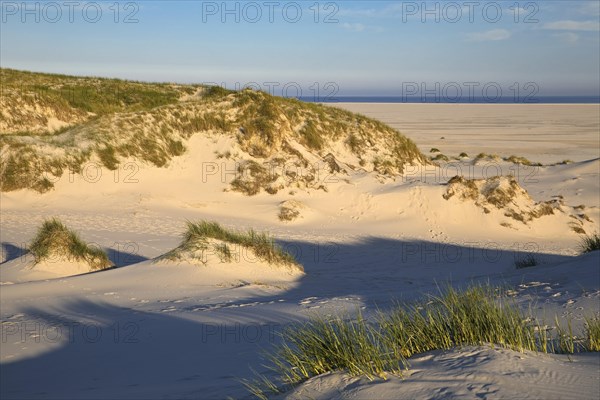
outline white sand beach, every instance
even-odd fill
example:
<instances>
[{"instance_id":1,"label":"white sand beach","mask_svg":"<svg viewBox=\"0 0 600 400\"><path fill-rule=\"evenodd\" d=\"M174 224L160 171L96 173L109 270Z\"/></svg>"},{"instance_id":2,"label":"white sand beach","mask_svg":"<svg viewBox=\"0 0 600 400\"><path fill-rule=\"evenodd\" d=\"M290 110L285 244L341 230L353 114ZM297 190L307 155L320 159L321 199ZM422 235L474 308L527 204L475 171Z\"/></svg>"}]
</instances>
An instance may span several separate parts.
<instances>
[{"instance_id":1,"label":"white sand beach","mask_svg":"<svg viewBox=\"0 0 600 400\"><path fill-rule=\"evenodd\" d=\"M522 1L113 1L0 1L0 400L564 400L600 400L600 0Z\"/></svg>"},{"instance_id":2,"label":"white sand beach","mask_svg":"<svg viewBox=\"0 0 600 400\"><path fill-rule=\"evenodd\" d=\"M504 156L515 154L544 163L558 162L567 159L581 161L598 158L600 109L597 104L426 104L384 103L330 103L332 105L378 119L401 131L415 141L425 153L433 147L438 148L445 154L455 156L463 152L475 155L481 152L498 154Z\"/></svg>"},{"instance_id":3,"label":"white sand beach","mask_svg":"<svg viewBox=\"0 0 600 400\"><path fill-rule=\"evenodd\" d=\"M443 282L461 287L475 281L510 287L516 302L541 317L571 320L578 333L583 329L583 317L600 317L600 286L599 251L579 256L580 229L589 235L600 231L600 178L599 111L598 105L491 105L339 104L335 105L385 122L415 141L425 155L434 146L450 158L466 152L468 157L407 170L396 178L349 167L340 161L341 148L326 143L320 154L333 153L348 174L325 174L327 190L304 188L249 196L230 190L231 178L222 171L235 171L235 162L217 156L221 151L242 152L232 136L215 133L195 133L186 144L187 150L162 168L125 159L115 171L100 166L94 178L65 174L44 195L25 188L1 193L0 318L3 324L0 351L2 399L219 398L252 398L239 380L252 378L252 370L268 375L261 355L279 342L277 332L290 323L305 321L314 314L326 315L361 310L367 316L436 291ZM277 398L298 399L499 398L592 399L600 392L600 352L565 355L524 353L488 346L435 351L415 356L405 377L373 381L339 372L316 377ZM214 259L203 266L154 259L179 245L186 221L215 220L228 228L267 231L305 268L303 273L270 267L243 256L227 265ZM56 216L85 240L106 250L117 268L73 276L59 263L36 268L26 249L44 219ZM527 195L518 193L505 208L495 208L484 195L475 201L448 194L448 180L457 174L459 163L466 178L479 179L511 175ZM526 166L498 159L473 160L478 153L523 156L544 166ZM540 264L517 270L514 260L533 251ZM298 218L284 222L277 217L283 202L298 211ZM543 201L554 206L552 214L530 218ZM509 211L524 218L524 222L506 215ZM551 165L569 158L573 163ZM207 162L218 170L206 170Z\"/></svg>"}]
</instances>

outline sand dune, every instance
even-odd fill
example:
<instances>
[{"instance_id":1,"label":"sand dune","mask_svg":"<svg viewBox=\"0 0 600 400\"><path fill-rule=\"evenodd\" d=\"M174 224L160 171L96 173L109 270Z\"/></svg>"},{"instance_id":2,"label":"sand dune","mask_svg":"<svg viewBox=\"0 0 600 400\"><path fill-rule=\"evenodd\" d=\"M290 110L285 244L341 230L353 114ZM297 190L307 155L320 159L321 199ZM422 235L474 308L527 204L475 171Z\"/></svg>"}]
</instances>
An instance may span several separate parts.
<instances>
[{"instance_id":1,"label":"sand dune","mask_svg":"<svg viewBox=\"0 0 600 400\"><path fill-rule=\"evenodd\" d=\"M411 368L404 378L392 378L383 382L374 384L365 378L353 378L340 373L334 373L312 379L286 396L280 397L287 399L392 399L402 398L421 399L439 399L452 398L475 399L481 398L492 399L522 398L553 399L589 399L592 394L589 389L597 387L597 372L600 367L600 359L597 355L589 354L575 356L570 359L564 355L542 356L528 353L522 354L504 350L485 348L465 348L460 350L438 351L424 354L411 360Z\"/></svg>"},{"instance_id":2,"label":"sand dune","mask_svg":"<svg viewBox=\"0 0 600 400\"><path fill-rule=\"evenodd\" d=\"M401 176L372 168L362 169L352 154L324 159L321 179L327 188L289 185L273 194L262 190L252 197L230 189L236 170L235 161L220 156L235 143L228 135L192 135L186 143L186 151L161 168L126 158L115 171L100 167L97 180L65 174L44 194L24 189L1 193L2 258L0 263L2 339L0 350L2 398L245 398L249 394L237 378L252 378L251 368L266 374L260 352L273 349L283 328L317 313L327 315L360 309L368 318L378 309L387 310L398 300L410 301L437 290L440 281L462 286L470 282L486 282L511 288L516 302L540 317L556 315L562 323L572 318L574 329L581 332L584 316L600 317L600 277L598 251L579 256L580 228L589 234L600 231L600 150L598 146L597 106L415 105L339 105L375 117L400 128L428 154L431 146L452 157L465 150L469 157L407 167ZM521 353L488 347L471 347L415 355L403 380L371 381L337 372L313 378L279 398L594 398L600 390L598 352L568 356ZM212 252L204 263L188 257L172 262L159 257L180 245L186 221L215 220L227 228L266 230L303 265L304 273L274 267L250 256L225 262ZM57 263L32 270L26 250L42 220L55 215L90 242L106 250L117 269L66 277ZM574 163L529 167L501 160L474 161L479 152L524 156L547 164L570 158ZM474 199L448 184L459 168L478 190ZM490 200L492 182L509 189L513 180L519 186L503 203ZM553 211L521 221L505 214L532 212L547 202ZM532 252L540 263L532 268L517 269L514 261ZM279 218L283 207L299 213L290 220ZM327 149L329 153L342 154L344 147ZM206 165L218 168L207 174Z\"/></svg>"}]
</instances>

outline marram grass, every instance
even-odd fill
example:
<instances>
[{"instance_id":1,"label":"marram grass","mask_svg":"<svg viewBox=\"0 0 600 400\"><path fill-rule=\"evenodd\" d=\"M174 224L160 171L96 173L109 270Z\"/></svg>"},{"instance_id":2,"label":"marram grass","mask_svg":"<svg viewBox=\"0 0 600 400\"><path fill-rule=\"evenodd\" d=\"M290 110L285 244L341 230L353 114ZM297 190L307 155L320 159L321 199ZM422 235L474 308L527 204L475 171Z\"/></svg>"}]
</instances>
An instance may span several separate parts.
<instances>
[{"instance_id":1,"label":"marram grass","mask_svg":"<svg viewBox=\"0 0 600 400\"><path fill-rule=\"evenodd\" d=\"M594 318L585 318L585 325L586 335L585 333L586 341L586 346L589 351L600 351L600 319L598 318L592 319Z\"/></svg>"},{"instance_id":2,"label":"marram grass","mask_svg":"<svg viewBox=\"0 0 600 400\"><path fill-rule=\"evenodd\" d=\"M586 319L586 339L580 340L574 334L570 322L563 328L556 319L556 335L552 336L545 328L526 315L513 300L503 296L500 289L487 286L472 286L461 292L449 287L422 303L398 305L389 312L379 312L374 321L369 322L359 313L355 318L349 319L340 316L330 317L314 317L302 324L284 330L281 334L282 342L274 352L267 356L267 367L275 374L273 379L254 373L258 377L252 381L244 380L243 384L257 398L266 399L269 395L290 389L312 377L328 372L343 371L355 376L361 375L371 379L386 378L387 374L402 375L402 370L409 368L408 359L413 355L433 350L469 346L497 346L521 352L528 351L538 352L569 353L600 350L600 323L598 319Z\"/></svg>"},{"instance_id":3,"label":"marram grass","mask_svg":"<svg viewBox=\"0 0 600 400\"><path fill-rule=\"evenodd\" d=\"M92 269L104 269L113 266L105 252L99 248L95 248L83 242L77 233L67 228L60 220L54 218L45 220L39 229L36 236L29 247L30 252L34 255L36 264L46 260L51 260L56 257L73 261L83 261L88 263Z\"/></svg>"},{"instance_id":4,"label":"marram grass","mask_svg":"<svg viewBox=\"0 0 600 400\"><path fill-rule=\"evenodd\" d=\"M248 89L235 92L220 88L195 85L158 84L86 77L70 77L62 75L32 73L0 68L0 75L9 108L5 116L0 112L0 125L12 127L0 133L0 148L4 149L0 164L0 191L7 192L22 189L32 189L44 194L54 187L53 179L46 178L48 173L57 178L68 172L79 173L87 161L98 162L110 170L116 170L125 159L164 168L172 159L185 153L191 135L227 135L235 139L242 152L267 163L274 157L292 155L302 162L306 160L287 144L289 139L296 140L321 158L328 147L339 141L347 144L348 150L358 157L360 166L372 165L370 153L377 146L386 150L377 152L380 159L390 165L383 172L394 176L402 173L406 165L428 164L429 160L420 151L415 143L394 129L378 121L333 107L287 99ZM270 193L279 190L269 184L276 179L267 170L258 180L266 180L263 188L260 182L238 180L232 189L251 195L263 189ZM53 132L48 129L44 114L21 111L28 109L45 109L69 125Z\"/></svg>"},{"instance_id":5,"label":"marram grass","mask_svg":"<svg viewBox=\"0 0 600 400\"><path fill-rule=\"evenodd\" d=\"M600 234L596 233L592 235L583 236L580 243L580 247L581 253L586 253L594 251L600 250Z\"/></svg>"},{"instance_id":6,"label":"marram grass","mask_svg":"<svg viewBox=\"0 0 600 400\"><path fill-rule=\"evenodd\" d=\"M188 251L205 250L209 247L208 239L213 239L222 242L213 246L213 250L218 254L222 261L231 261L233 255L229 245L238 245L252 250L256 257L269 263L291 265L297 268L302 269L302 268L291 254L277 245L272 237L264 232L257 232L252 229L245 231L237 231L224 228L216 222L202 221L196 223L188 221L186 230L183 235L183 239L180 245L169 253L165 254L164 258L173 260L179 258L183 253Z\"/></svg>"},{"instance_id":7,"label":"marram grass","mask_svg":"<svg viewBox=\"0 0 600 400\"><path fill-rule=\"evenodd\" d=\"M516 256L514 263L516 268L519 269L527 268L535 266L537 266L539 263L536 257L532 254L528 254L523 257L517 258Z\"/></svg>"},{"instance_id":8,"label":"marram grass","mask_svg":"<svg viewBox=\"0 0 600 400\"><path fill-rule=\"evenodd\" d=\"M458 346L493 344L519 351L531 350L537 351L534 327L527 324L525 316L515 304L497 294L497 290L486 286L473 286L462 292L449 288L437 296L431 296L425 304L399 306L392 312L380 315L379 319L389 346L396 352L405 357L436 349L447 349Z\"/></svg>"}]
</instances>

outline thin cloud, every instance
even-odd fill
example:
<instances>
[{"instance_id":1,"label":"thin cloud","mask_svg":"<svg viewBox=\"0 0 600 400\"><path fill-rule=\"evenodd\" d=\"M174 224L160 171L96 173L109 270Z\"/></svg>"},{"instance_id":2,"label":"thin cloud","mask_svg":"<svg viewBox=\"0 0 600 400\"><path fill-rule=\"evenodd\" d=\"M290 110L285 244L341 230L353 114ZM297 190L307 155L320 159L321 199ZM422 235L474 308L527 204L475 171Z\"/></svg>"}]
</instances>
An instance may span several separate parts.
<instances>
[{"instance_id":1,"label":"thin cloud","mask_svg":"<svg viewBox=\"0 0 600 400\"><path fill-rule=\"evenodd\" d=\"M419 8L415 9L412 7L419 6L406 3L394 3L384 7L378 8L341 8L337 14L337 15L345 17L366 18L372 19L391 18L408 18L410 19L421 18Z\"/></svg>"},{"instance_id":2,"label":"thin cloud","mask_svg":"<svg viewBox=\"0 0 600 400\"><path fill-rule=\"evenodd\" d=\"M384 15L383 11L374 9L358 9L344 8L340 8L339 13L338 11L337 16L350 17L359 17L366 18L379 17Z\"/></svg>"},{"instance_id":3,"label":"thin cloud","mask_svg":"<svg viewBox=\"0 0 600 400\"><path fill-rule=\"evenodd\" d=\"M600 23L597 21L582 21L566 20L558 21L547 23L543 26L544 29L553 30L559 30L582 31L600 31Z\"/></svg>"},{"instance_id":4,"label":"thin cloud","mask_svg":"<svg viewBox=\"0 0 600 400\"><path fill-rule=\"evenodd\" d=\"M577 43L579 39L579 35L575 33L571 32L565 32L563 33L554 34L555 38L556 37L564 43L571 44Z\"/></svg>"},{"instance_id":5,"label":"thin cloud","mask_svg":"<svg viewBox=\"0 0 600 400\"><path fill-rule=\"evenodd\" d=\"M355 32L361 32L365 30L366 28L366 26L360 23L343 23L342 25L341 23L341 27L347 30Z\"/></svg>"},{"instance_id":6,"label":"thin cloud","mask_svg":"<svg viewBox=\"0 0 600 400\"><path fill-rule=\"evenodd\" d=\"M469 33L466 38L470 41L478 42L491 41L498 41L505 40L511 37L511 32L505 29L494 29L489 31Z\"/></svg>"},{"instance_id":7,"label":"thin cloud","mask_svg":"<svg viewBox=\"0 0 600 400\"><path fill-rule=\"evenodd\" d=\"M594 0L583 3L580 7L579 10L580 13L590 16L600 16L600 4L597 0Z\"/></svg>"}]
</instances>

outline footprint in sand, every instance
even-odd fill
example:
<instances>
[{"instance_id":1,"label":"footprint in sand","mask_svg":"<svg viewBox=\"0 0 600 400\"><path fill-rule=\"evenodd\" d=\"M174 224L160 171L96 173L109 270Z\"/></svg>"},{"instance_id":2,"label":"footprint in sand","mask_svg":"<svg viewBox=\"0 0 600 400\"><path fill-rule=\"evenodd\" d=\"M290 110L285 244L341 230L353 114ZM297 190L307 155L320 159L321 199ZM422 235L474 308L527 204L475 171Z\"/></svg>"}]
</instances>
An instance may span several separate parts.
<instances>
[{"instance_id":1,"label":"footprint in sand","mask_svg":"<svg viewBox=\"0 0 600 400\"><path fill-rule=\"evenodd\" d=\"M546 283L535 281L531 281L533 282L523 283L525 284L520 284L519 287L525 289L534 287L545 286L550 285L550 283Z\"/></svg>"},{"instance_id":2,"label":"footprint in sand","mask_svg":"<svg viewBox=\"0 0 600 400\"><path fill-rule=\"evenodd\" d=\"M304 305L311 304L313 301L319 299L316 297L309 297L304 299L299 302L300 305Z\"/></svg>"}]
</instances>

